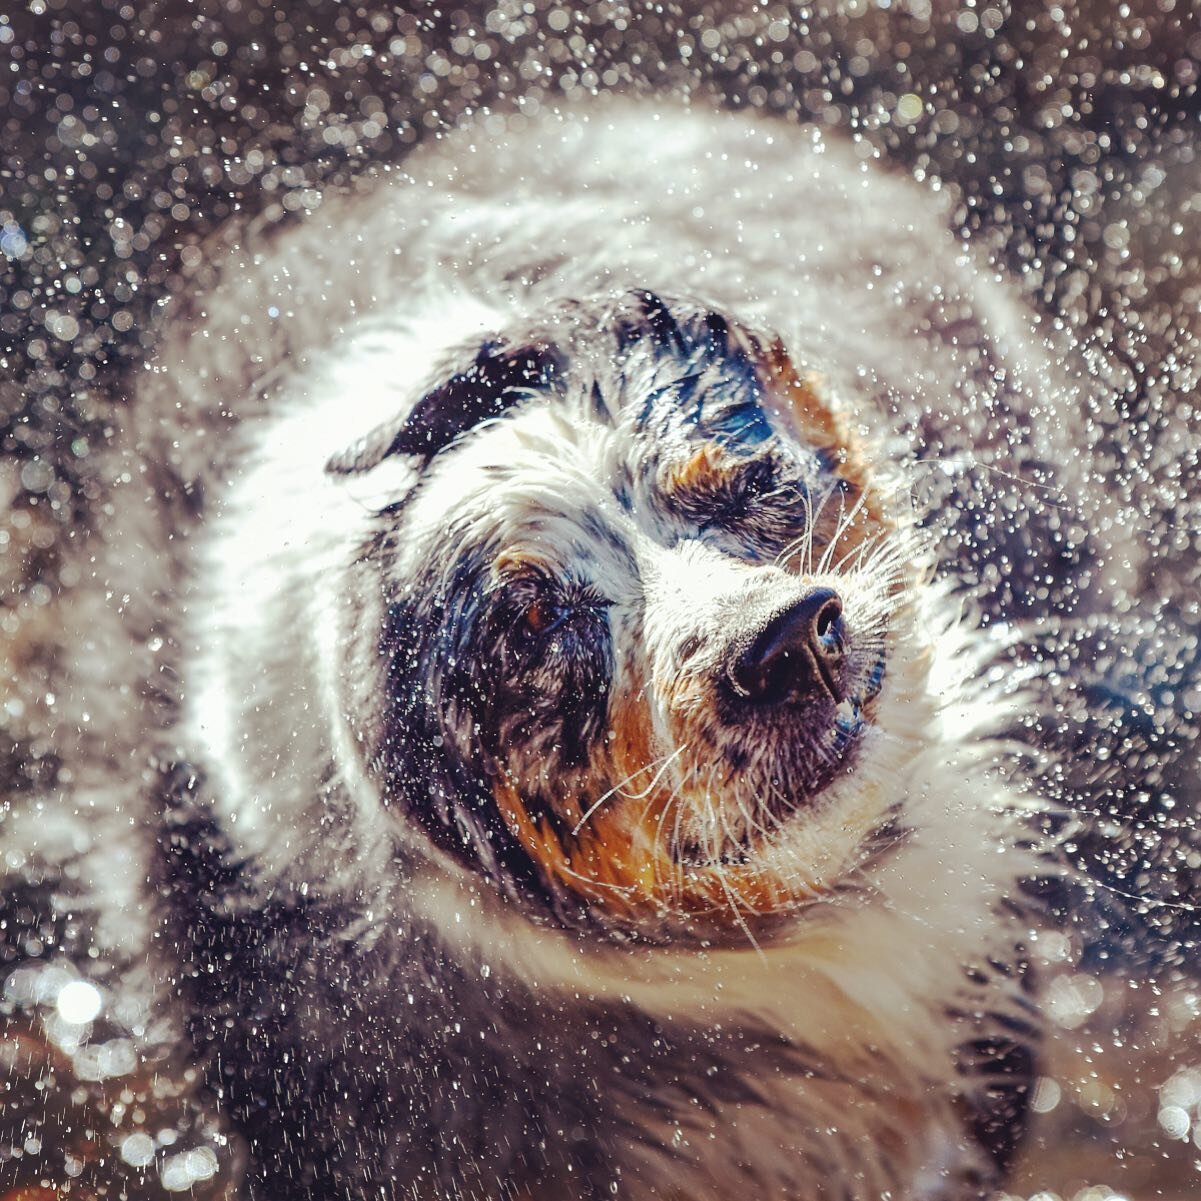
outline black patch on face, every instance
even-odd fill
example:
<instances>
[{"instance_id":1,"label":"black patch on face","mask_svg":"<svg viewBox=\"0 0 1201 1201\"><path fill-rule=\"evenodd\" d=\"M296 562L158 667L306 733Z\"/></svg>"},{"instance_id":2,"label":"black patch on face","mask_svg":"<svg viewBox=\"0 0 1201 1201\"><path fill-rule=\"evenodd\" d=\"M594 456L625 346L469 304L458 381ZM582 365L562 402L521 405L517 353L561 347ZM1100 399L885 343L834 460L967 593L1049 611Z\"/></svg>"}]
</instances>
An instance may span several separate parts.
<instances>
[{"instance_id":1,"label":"black patch on face","mask_svg":"<svg viewBox=\"0 0 1201 1201\"><path fill-rule=\"evenodd\" d=\"M520 752L569 769L583 767L593 744L604 731L612 667L612 649L604 599L590 586L537 573L519 578L488 596L472 629L460 632L453 668L446 676L446 696L477 723L482 748L496 763L506 763Z\"/></svg>"},{"instance_id":2,"label":"black patch on face","mask_svg":"<svg viewBox=\"0 0 1201 1201\"><path fill-rule=\"evenodd\" d=\"M466 861L474 861L507 888L548 899L544 882L496 806L495 787L511 783L533 817L558 821L551 797L540 797L529 768L532 763L553 788L584 763L605 731L613 653L603 598L582 583L532 573L496 587L489 584L493 548L457 549L458 558L432 561L404 599L390 599L378 648L385 667L380 739L372 757L390 800L401 801L438 843Z\"/></svg>"},{"instance_id":3,"label":"black patch on face","mask_svg":"<svg viewBox=\"0 0 1201 1201\"><path fill-rule=\"evenodd\" d=\"M759 445L774 434L763 408L765 390L757 363L763 356L762 343L750 332L731 325L722 315L691 302L667 301L652 292L637 291L625 300L614 318L617 357L627 368L639 357L650 359L656 381L639 403L639 426L653 431L680 420L726 445Z\"/></svg>"}]
</instances>

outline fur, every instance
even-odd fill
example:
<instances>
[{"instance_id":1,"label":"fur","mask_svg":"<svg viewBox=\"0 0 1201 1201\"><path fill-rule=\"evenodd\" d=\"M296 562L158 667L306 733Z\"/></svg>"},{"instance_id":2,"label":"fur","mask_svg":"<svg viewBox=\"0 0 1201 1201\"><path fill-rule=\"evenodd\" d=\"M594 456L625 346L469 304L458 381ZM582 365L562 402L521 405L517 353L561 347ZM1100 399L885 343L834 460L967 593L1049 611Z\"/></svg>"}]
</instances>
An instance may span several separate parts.
<instances>
[{"instance_id":1,"label":"fur","mask_svg":"<svg viewBox=\"0 0 1201 1201\"><path fill-rule=\"evenodd\" d=\"M228 1120L247 1144L250 1197L635 1198L958 1201L995 1194L1021 1130L1040 1028L1024 946L1033 924L1022 881L1045 869L1035 835L1040 807L1004 734L1026 702L993 667L1023 604L999 577L967 578L962 549L971 537L1015 537L945 492L958 463L997 464L1074 498L1104 530L1108 503L1081 462L1055 453L1084 421L1083 404L1025 311L948 232L932 198L807 131L724 116L606 105L538 121L497 141L482 123L457 132L360 196L328 199L302 226L230 249L213 285L171 314L127 416L93 580L66 615L79 664L55 744L72 769L61 839L19 806L5 827L47 878L70 875L57 905L99 916L105 959L151 965L143 989L187 1035ZM726 689L728 670L775 619L820 589L838 597L836 676L789 706L750 708ZM1135 566L1035 513L1023 554L1072 559L1095 578L1094 605ZM913 503L932 449L947 467L935 510Z\"/></svg>"}]
</instances>

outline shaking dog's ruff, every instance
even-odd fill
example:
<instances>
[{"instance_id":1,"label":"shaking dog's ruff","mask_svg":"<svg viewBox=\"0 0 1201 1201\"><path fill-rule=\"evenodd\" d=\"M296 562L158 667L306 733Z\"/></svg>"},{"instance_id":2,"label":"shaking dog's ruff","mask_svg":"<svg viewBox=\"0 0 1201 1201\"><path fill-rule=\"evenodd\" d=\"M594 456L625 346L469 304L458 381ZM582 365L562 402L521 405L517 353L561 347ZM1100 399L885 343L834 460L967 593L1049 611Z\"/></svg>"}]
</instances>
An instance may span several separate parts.
<instances>
[{"instance_id":1,"label":"shaking dog's ruff","mask_svg":"<svg viewBox=\"0 0 1201 1201\"><path fill-rule=\"evenodd\" d=\"M995 1192L1022 1126L1039 1024L1022 947L1030 921L1020 882L1038 870L1033 813L1000 734L1020 700L987 665L1002 639L978 628L1001 585L955 598L968 517L914 512L919 447L955 460L1046 465L1074 426L1076 403L1018 305L943 228L929 196L803 130L724 117L608 106L501 132L482 121L410 160L410 176L325 205L296 229L232 251L216 285L173 316L131 411L96 592L76 606L81 660L75 794L96 846L128 848L128 883L110 879L82 853L74 901L106 913L108 943L168 982L225 1113L247 1142L254 1198L686 1198L690 1201L958 1201ZM130 797L141 789L153 817L129 826ZM23 835L48 860L48 835Z\"/></svg>"}]
</instances>

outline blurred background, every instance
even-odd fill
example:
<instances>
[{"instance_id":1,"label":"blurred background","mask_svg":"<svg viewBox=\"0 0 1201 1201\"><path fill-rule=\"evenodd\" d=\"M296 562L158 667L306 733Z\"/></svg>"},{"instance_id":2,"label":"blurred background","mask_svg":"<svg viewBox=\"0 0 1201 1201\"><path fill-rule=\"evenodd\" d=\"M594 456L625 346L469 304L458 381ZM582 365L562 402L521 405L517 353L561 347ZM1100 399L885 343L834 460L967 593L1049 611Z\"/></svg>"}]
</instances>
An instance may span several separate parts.
<instances>
[{"instance_id":1,"label":"blurred background","mask_svg":"<svg viewBox=\"0 0 1201 1201\"><path fill-rule=\"evenodd\" d=\"M1140 517L1153 563L1143 588L1186 629L1197 631L1199 501L1196 343L1201 302L1201 17L1189 0L855 0L843 4L492 0L430 4L310 0L15 0L0 9L0 671L53 679L53 600L79 578L63 551L87 526L99 493L96 461L149 348L155 314L169 298L204 282L207 241L231 221L289 222L321 204L322 189L351 185L472 111L489 106L516 123L561 100L599 90L656 91L818 124L949 198L954 223L1039 305L1077 333L1088 370L1105 381L1109 407L1096 415L1114 483ZM1088 954L1070 926L1038 944L1055 1033L1033 1103L1038 1116L1012 1195L1044 1201L1184 1201L1201 1195L1201 999L1191 933L1154 961L1118 945ZM10 1019L0 1053L0 1200L224 1194L236 1155L191 1093L191 1076L166 1060L136 1067L116 1035L91 1034L110 1060L79 1067L79 1040L56 1036L38 1006L62 1010L63 983L11 972L0 1005ZM0 781L13 792L52 789L59 767L37 725L5 705L0 678ZM1192 913L1178 901L1149 900L1143 914ZM1141 883L1117 889L1137 910ZM1201 711L1197 689L1174 702ZM1190 850L1183 866L1201 874L1201 856Z\"/></svg>"}]
</instances>

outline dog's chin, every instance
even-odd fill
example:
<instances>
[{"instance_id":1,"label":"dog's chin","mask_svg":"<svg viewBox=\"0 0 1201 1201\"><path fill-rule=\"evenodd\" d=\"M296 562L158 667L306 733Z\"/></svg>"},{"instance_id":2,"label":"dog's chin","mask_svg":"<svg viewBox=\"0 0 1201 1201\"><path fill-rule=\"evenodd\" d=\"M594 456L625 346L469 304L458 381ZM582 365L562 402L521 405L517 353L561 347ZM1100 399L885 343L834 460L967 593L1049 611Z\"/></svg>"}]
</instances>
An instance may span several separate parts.
<instances>
[{"instance_id":1,"label":"dog's chin","mask_svg":"<svg viewBox=\"0 0 1201 1201\"><path fill-rule=\"evenodd\" d=\"M792 741L786 753L758 770L753 777L733 773L729 787L736 799L726 807L730 815L721 822L720 837L690 838L679 847L679 862L686 867L702 867L717 862L725 866L752 867L782 840L787 838L795 825L811 822L815 815L834 802L840 786L854 776L869 723L860 705L845 701L837 705L831 702L808 716L805 738Z\"/></svg>"},{"instance_id":2,"label":"dog's chin","mask_svg":"<svg viewBox=\"0 0 1201 1201\"><path fill-rule=\"evenodd\" d=\"M806 731L805 770L781 775L783 797L776 803L784 806L779 818L786 821L791 815L803 819L806 812L823 804L831 792L833 783L853 772L864 733L869 724L861 703L856 700L845 700L839 703L830 702L822 706L822 710Z\"/></svg>"}]
</instances>

